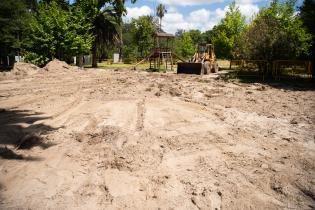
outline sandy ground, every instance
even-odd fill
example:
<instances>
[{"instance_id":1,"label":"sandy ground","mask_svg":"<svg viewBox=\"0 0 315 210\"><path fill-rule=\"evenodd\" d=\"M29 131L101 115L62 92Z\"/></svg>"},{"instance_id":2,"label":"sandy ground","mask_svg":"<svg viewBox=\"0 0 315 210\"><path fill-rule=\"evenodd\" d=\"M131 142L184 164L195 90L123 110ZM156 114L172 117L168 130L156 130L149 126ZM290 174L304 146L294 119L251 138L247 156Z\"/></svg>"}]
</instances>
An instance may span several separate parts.
<instances>
[{"instance_id":1,"label":"sandy ground","mask_svg":"<svg viewBox=\"0 0 315 210\"><path fill-rule=\"evenodd\" d=\"M9 76L5 75L0 77L0 209L265 209L315 209L315 89L309 88L258 84L254 83L226 82L211 75L198 76L125 71L79 70L52 70L24 75L17 74Z\"/></svg>"}]
</instances>

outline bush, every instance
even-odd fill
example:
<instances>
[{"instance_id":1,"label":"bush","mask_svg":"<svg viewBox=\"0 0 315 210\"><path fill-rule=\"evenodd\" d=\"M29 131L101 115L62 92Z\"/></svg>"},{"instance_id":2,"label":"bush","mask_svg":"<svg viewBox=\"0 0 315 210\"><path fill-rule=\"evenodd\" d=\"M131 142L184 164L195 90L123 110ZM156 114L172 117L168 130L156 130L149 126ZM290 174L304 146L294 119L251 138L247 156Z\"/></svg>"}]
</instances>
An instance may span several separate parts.
<instances>
[{"instance_id":1,"label":"bush","mask_svg":"<svg viewBox=\"0 0 315 210\"><path fill-rule=\"evenodd\" d=\"M123 61L124 64L132 64L137 62L137 59L133 57L128 57L130 58L124 58Z\"/></svg>"},{"instance_id":2,"label":"bush","mask_svg":"<svg viewBox=\"0 0 315 210\"><path fill-rule=\"evenodd\" d=\"M38 55L37 53L31 52L26 52L24 58L25 62L28 62L41 67L45 66L46 62L47 64L49 60L49 58L48 58L43 55Z\"/></svg>"}]
</instances>

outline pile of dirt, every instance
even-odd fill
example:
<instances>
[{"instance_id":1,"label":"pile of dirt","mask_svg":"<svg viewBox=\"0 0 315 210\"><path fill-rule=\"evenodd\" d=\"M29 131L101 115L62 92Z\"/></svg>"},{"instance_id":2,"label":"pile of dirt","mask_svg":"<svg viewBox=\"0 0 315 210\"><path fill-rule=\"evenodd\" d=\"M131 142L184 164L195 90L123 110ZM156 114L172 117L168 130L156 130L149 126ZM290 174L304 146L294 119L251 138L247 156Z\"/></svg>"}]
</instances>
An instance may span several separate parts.
<instances>
[{"instance_id":1,"label":"pile of dirt","mask_svg":"<svg viewBox=\"0 0 315 210\"><path fill-rule=\"evenodd\" d=\"M53 60L46 64L46 65L43 69L47 71L66 71L70 69L72 67L66 63L66 62L58 60L59 59L55 59Z\"/></svg>"},{"instance_id":2,"label":"pile of dirt","mask_svg":"<svg viewBox=\"0 0 315 210\"><path fill-rule=\"evenodd\" d=\"M11 71L12 74L16 75L20 75L24 76L28 75L32 75L36 73L41 69L35 65L28 63L21 62L17 62L16 64L15 62L13 69Z\"/></svg>"}]
</instances>

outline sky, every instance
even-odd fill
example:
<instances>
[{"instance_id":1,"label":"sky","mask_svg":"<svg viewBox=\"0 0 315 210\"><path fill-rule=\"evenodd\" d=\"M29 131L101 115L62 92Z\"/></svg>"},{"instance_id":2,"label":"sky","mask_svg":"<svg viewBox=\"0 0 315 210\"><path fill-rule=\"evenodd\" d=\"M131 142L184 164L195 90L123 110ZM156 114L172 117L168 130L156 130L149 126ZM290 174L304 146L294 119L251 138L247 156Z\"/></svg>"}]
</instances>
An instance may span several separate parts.
<instances>
[{"instance_id":1,"label":"sky","mask_svg":"<svg viewBox=\"0 0 315 210\"><path fill-rule=\"evenodd\" d=\"M127 16L123 18L125 21L129 21L133 18L137 18L143 15L155 15L155 9L160 2L166 6L167 12L162 20L162 29L166 32L171 33L175 33L179 29L187 30L194 29L198 29L203 32L211 29L224 17L229 5L233 0L137 0L135 4L133 4L128 0L126 5L127 9ZM250 19L250 17L259 11L259 8L270 5L270 0L236 0L236 3L239 7L242 14L246 16L248 22ZM298 1L298 3L302 1L301 0Z\"/></svg>"}]
</instances>

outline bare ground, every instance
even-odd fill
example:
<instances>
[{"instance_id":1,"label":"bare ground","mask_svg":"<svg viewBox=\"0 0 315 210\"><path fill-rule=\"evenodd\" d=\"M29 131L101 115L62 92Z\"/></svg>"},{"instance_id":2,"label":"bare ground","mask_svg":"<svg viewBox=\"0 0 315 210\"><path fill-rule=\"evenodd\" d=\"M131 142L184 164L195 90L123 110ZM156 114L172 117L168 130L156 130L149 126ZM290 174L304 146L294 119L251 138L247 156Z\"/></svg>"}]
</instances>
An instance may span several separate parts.
<instances>
[{"instance_id":1,"label":"bare ground","mask_svg":"<svg viewBox=\"0 0 315 210\"><path fill-rule=\"evenodd\" d=\"M249 84L219 80L211 76L199 76L123 71L110 71L92 70L84 71L75 70L71 71L42 71L28 75L2 76L0 82L0 209L315 209L315 89L298 88L278 85Z\"/></svg>"}]
</instances>

